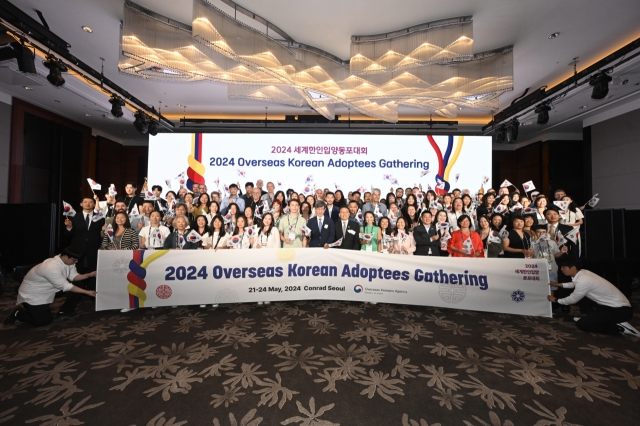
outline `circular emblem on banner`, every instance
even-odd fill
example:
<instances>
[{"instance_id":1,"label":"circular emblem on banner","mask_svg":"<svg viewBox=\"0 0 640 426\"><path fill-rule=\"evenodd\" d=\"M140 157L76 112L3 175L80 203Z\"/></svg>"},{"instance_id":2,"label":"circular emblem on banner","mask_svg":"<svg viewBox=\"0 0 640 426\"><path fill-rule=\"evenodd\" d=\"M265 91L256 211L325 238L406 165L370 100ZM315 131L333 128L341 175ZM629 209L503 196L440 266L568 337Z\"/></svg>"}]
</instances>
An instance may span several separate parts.
<instances>
[{"instance_id":1,"label":"circular emblem on banner","mask_svg":"<svg viewBox=\"0 0 640 426\"><path fill-rule=\"evenodd\" d=\"M129 260L128 260L124 258L120 258L115 260L112 266L114 273L123 274L128 272L129 270Z\"/></svg>"},{"instance_id":2,"label":"circular emblem on banner","mask_svg":"<svg viewBox=\"0 0 640 426\"><path fill-rule=\"evenodd\" d=\"M156 290L156 296L161 299L168 299L172 294L172 290L170 286L166 285L160 285Z\"/></svg>"},{"instance_id":3,"label":"circular emblem on banner","mask_svg":"<svg viewBox=\"0 0 640 426\"><path fill-rule=\"evenodd\" d=\"M522 290L518 289L519 290L515 290L511 295L512 300L516 302L517 303L522 302L525 298L525 294Z\"/></svg>"},{"instance_id":4,"label":"circular emblem on banner","mask_svg":"<svg viewBox=\"0 0 640 426\"><path fill-rule=\"evenodd\" d=\"M354 286L354 291L355 293L359 293L363 291L363 286L358 284Z\"/></svg>"},{"instance_id":5,"label":"circular emblem on banner","mask_svg":"<svg viewBox=\"0 0 640 426\"><path fill-rule=\"evenodd\" d=\"M215 299L216 303L235 303L239 302L239 298L237 293L233 290L229 289L225 289L219 292L218 292Z\"/></svg>"},{"instance_id":6,"label":"circular emblem on banner","mask_svg":"<svg viewBox=\"0 0 640 426\"><path fill-rule=\"evenodd\" d=\"M466 295L467 287L465 286L446 284L441 284L439 287L439 294L442 300L448 303L454 304L459 302L463 300Z\"/></svg>"},{"instance_id":7,"label":"circular emblem on banner","mask_svg":"<svg viewBox=\"0 0 640 426\"><path fill-rule=\"evenodd\" d=\"M282 262L287 263L291 262L295 257L295 250L290 248L283 248L277 250L276 253L278 260Z\"/></svg>"}]
</instances>

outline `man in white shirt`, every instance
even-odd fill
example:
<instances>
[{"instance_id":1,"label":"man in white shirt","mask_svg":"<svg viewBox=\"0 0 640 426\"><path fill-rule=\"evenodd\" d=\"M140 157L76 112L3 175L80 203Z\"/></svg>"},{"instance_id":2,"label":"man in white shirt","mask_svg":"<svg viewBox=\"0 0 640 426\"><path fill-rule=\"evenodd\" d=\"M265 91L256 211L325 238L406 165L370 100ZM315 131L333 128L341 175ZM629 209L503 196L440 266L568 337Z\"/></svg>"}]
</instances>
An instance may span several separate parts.
<instances>
[{"instance_id":1,"label":"man in white shirt","mask_svg":"<svg viewBox=\"0 0 640 426\"><path fill-rule=\"evenodd\" d=\"M36 326L43 326L52 322L53 318L49 306L53 301L58 291L72 292L95 297L97 292L90 290L86 290L70 283L97 276L95 271L84 274L78 274L75 264L82 255L81 249L70 247L63 250L61 254L46 260L30 270L19 287L17 302L17 306L3 321L3 325L13 325L17 320Z\"/></svg>"},{"instance_id":2,"label":"man in white shirt","mask_svg":"<svg viewBox=\"0 0 640 426\"><path fill-rule=\"evenodd\" d=\"M267 185L267 193L263 195L261 195L261 200L266 201L267 201L269 206L271 206L273 202L273 200L275 196L275 186L273 182L268 182Z\"/></svg>"},{"instance_id":3,"label":"man in white shirt","mask_svg":"<svg viewBox=\"0 0 640 426\"><path fill-rule=\"evenodd\" d=\"M574 318L578 327L582 330L588 332L602 333L612 335L628 334L640 338L640 333L627 322L633 317L633 310L628 299L611 283L599 276L587 270L582 270L580 259L564 256L557 260L563 273L568 277L572 277L572 283L563 283L549 282L552 286L562 288L574 288L573 292L567 297L559 299L552 295L548 295L548 300L563 305L571 305L582 301L582 305L589 301L583 300L584 296L591 301L591 307L586 316Z\"/></svg>"}]
</instances>

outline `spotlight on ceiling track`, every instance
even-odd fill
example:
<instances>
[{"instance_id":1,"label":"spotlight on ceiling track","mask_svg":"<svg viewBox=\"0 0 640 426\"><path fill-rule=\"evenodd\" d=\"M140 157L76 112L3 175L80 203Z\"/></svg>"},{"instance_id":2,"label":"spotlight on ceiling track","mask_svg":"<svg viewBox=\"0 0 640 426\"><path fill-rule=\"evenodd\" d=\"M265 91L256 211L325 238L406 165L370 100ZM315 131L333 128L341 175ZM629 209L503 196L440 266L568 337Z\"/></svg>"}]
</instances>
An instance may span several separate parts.
<instances>
[{"instance_id":1,"label":"spotlight on ceiling track","mask_svg":"<svg viewBox=\"0 0 640 426\"><path fill-rule=\"evenodd\" d=\"M544 124L548 123L549 119L549 112L552 108L547 104L542 104L538 106L537 106L534 112L538 114L537 121L538 124Z\"/></svg>"},{"instance_id":2,"label":"spotlight on ceiling track","mask_svg":"<svg viewBox=\"0 0 640 426\"><path fill-rule=\"evenodd\" d=\"M65 84L65 80L60 73L67 71L67 67L55 57L49 55L46 61L43 61L44 66L46 66L49 70L49 75L47 76L47 80L56 87L60 87Z\"/></svg>"},{"instance_id":3,"label":"spotlight on ceiling track","mask_svg":"<svg viewBox=\"0 0 640 426\"><path fill-rule=\"evenodd\" d=\"M35 61L35 53L23 44L16 42L12 42L0 48L0 61L12 59L16 59L20 71L24 73L29 73L36 74Z\"/></svg>"},{"instance_id":4,"label":"spotlight on ceiling track","mask_svg":"<svg viewBox=\"0 0 640 426\"><path fill-rule=\"evenodd\" d=\"M123 100L119 98L114 96L108 101L112 104L111 113L114 117L119 118L123 116L123 113L122 108L125 104Z\"/></svg>"},{"instance_id":5,"label":"spotlight on ceiling track","mask_svg":"<svg viewBox=\"0 0 640 426\"><path fill-rule=\"evenodd\" d=\"M500 144L505 142L505 128L504 126L500 126L496 131L495 136L495 142Z\"/></svg>"},{"instance_id":6,"label":"spotlight on ceiling track","mask_svg":"<svg viewBox=\"0 0 640 426\"><path fill-rule=\"evenodd\" d=\"M147 118L145 114L139 111L134 115L135 119L135 120L133 124L136 130L142 134L147 134L149 130L149 124Z\"/></svg>"},{"instance_id":7,"label":"spotlight on ceiling track","mask_svg":"<svg viewBox=\"0 0 640 426\"><path fill-rule=\"evenodd\" d=\"M505 131L506 141L508 144L512 144L516 142L518 137L519 125L519 121L515 118L514 118L508 122Z\"/></svg>"},{"instance_id":8,"label":"spotlight on ceiling track","mask_svg":"<svg viewBox=\"0 0 640 426\"><path fill-rule=\"evenodd\" d=\"M148 126L148 133L153 136L156 136L158 132L159 124L157 121L152 119L149 123Z\"/></svg>"},{"instance_id":9,"label":"spotlight on ceiling track","mask_svg":"<svg viewBox=\"0 0 640 426\"><path fill-rule=\"evenodd\" d=\"M612 81L612 78L603 71L596 74L591 77L589 83L593 88L591 99L602 99L606 97L609 91L608 83Z\"/></svg>"}]
</instances>

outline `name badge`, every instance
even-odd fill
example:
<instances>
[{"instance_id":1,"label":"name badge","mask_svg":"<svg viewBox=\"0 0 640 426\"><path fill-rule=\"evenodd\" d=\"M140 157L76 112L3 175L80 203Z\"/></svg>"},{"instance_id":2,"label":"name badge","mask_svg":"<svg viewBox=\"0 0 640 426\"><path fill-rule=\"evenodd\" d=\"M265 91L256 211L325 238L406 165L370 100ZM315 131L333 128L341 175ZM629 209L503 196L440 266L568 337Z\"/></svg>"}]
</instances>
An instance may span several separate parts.
<instances>
[{"instance_id":1,"label":"name badge","mask_svg":"<svg viewBox=\"0 0 640 426\"><path fill-rule=\"evenodd\" d=\"M365 251L368 252L372 252L372 247L371 245L367 245Z\"/></svg>"},{"instance_id":2,"label":"name badge","mask_svg":"<svg viewBox=\"0 0 640 426\"><path fill-rule=\"evenodd\" d=\"M326 224L324 224L324 229L328 229L328 225Z\"/></svg>"},{"instance_id":3,"label":"name badge","mask_svg":"<svg viewBox=\"0 0 640 426\"><path fill-rule=\"evenodd\" d=\"M350 228L347 232L352 235L355 235L355 231L351 229Z\"/></svg>"},{"instance_id":4,"label":"name badge","mask_svg":"<svg viewBox=\"0 0 640 426\"><path fill-rule=\"evenodd\" d=\"M290 240L294 240L296 238L296 234L292 232L291 231L288 235L290 236L288 237Z\"/></svg>"}]
</instances>

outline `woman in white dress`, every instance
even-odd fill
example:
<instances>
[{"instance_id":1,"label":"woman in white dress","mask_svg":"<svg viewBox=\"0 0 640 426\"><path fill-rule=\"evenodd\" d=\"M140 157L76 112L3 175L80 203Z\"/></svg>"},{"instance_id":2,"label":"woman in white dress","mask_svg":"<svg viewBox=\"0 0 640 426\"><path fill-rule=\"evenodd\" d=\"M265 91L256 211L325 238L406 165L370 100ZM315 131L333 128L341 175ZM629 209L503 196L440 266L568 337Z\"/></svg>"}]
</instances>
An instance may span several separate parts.
<instances>
[{"instance_id":1,"label":"woman in white dress","mask_svg":"<svg viewBox=\"0 0 640 426\"><path fill-rule=\"evenodd\" d=\"M262 226L256 236L251 239L251 246L256 249L267 248L281 248L280 234L278 229L274 225L273 215L270 213L266 213L262 218Z\"/></svg>"}]
</instances>

